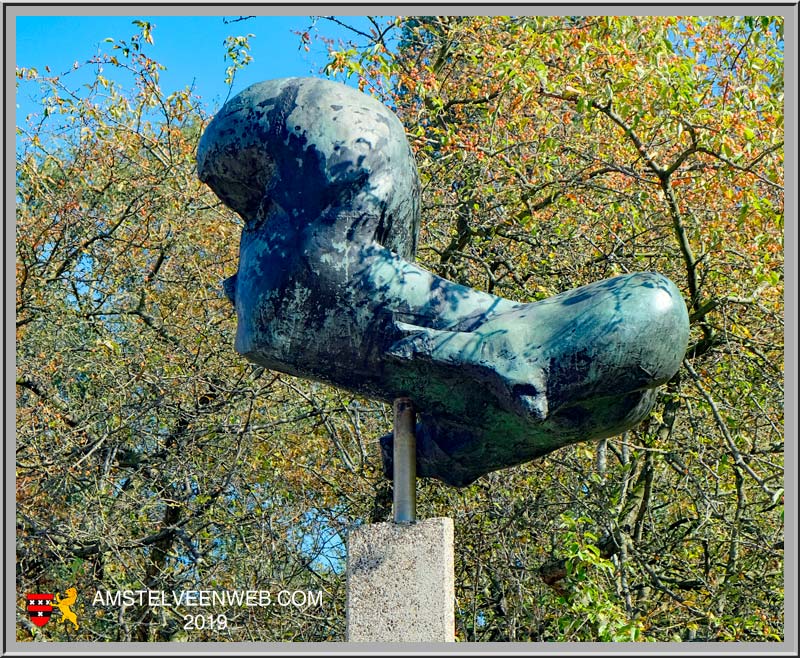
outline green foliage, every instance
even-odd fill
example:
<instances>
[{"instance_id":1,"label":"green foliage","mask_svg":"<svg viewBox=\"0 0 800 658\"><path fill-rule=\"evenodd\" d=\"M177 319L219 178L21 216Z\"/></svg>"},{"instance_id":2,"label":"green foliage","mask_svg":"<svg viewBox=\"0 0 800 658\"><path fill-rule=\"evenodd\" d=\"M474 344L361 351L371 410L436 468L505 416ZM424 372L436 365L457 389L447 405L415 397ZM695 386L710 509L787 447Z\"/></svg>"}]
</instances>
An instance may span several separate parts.
<instances>
[{"instance_id":1,"label":"green foliage","mask_svg":"<svg viewBox=\"0 0 800 658\"><path fill-rule=\"evenodd\" d=\"M603 557L598 546L598 536L588 530L581 530L581 526L593 527L593 519L585 517L574 518L567 514L562 514L563 540L565 544L565 564L566 574L563 585L564 591L559 602L566 609L558 621L559 633L563 641L590 641L634 642L643 639L643 630L641 622L630 619L614 592L615 583L614 576L616 569L612 561Z\"/></svg>"},{"instance_id":2,"label":"green foliage","mask_svg":"<svg viewBox=\"0 0 800 658\"><path fill-rule=\"evenodd\" d=\"M419 516L451 516L456 522L457 637L463 641L777 641L783 637L783 27L779 17L469 17L372 17L374 32L332 47L327 74L349 79L393 107L403 120L424 181L421 262L446 277L520 301L533 301L617 273L654 268L670 276L683 290L692 321L692 339L681 373L665 386L650 420L623 436L571 447L456 491L432 481L419 481ZM17 575L19 638L97 641L322 641L344 639L344 542L351 526L390 519L390 491L382 474L378 438L392 427L386 406L248 365L232 349L235 317L220 282L235 272L240 221L196 180L194 157L208 112L189 89L162 90L159 64L147 55L156 27L140 20L131 39L109 42L88 64L90 83L34 69L17 69L18 90L39 89L42 110L17 128L16 298L17 312ZM323 609L231 610L225 637L207 630L186 634L179 613L136 606L126 611L89 604L93 591L142 587L157 589L299 589L323 591ZM24 592L64 590L77 587L80 631L63 624L25 625ZM249 35L226 40L227 83L249 62Z\"/></svg>"},{"instance_id":3,"label":"green foliage","mask_svg":"<svg viewBox=\"0 0 800 658\"><path fill-rule=\"evenodd\" d=\"M232 86L236 73L244 68L254 60L249 53L250 49L249 39L256 37L251 33L244 36L230 36L226 37L224 44L226 51L224 57L232 63L226 68L225 83L230 86Z\"/></svg>"},{"instance_id":4,"label":"green foliage","mask_svg":"<svg viewBox=\"0 0 800 658\"><path fill-rule=\"evenodd\" d=\"M535 531L498 523L489 532L501 545L528 537L516 560L541 565L544 582L558 593L575 573L587 573L579 598L547 599L528 578L523 587L557 610L609 611L622 604L619 626L584 620L578 636L598 639L631 632L639 639L773 639L782 633L782 519L775 501L782 487L783 405L783 25L780 17L407 17L377 26L370 44L345 44L331 52L330 73L353 76L398 111L408 130L425 187L421 260L450 279L523 301L542 299L566 289L622 272L655 269L668 275L683 288L692 321L692 337L684 369L667 385L649 423L595 446L578 446L542 460L554 472L534 482L510 472L490 498L493 508L526 509ZM570 616L556 635L537 606L523 593L509 594L508 583L521 583L512 561L500 564L485 554L470 554L504 586L490 587L486 602L503 591L503 614L492 614L474 585L460 584L465 608L480 611L460 629L466 639L512 639L521 637L518 624L529 625L532 639L560 639L576 629ZM614 561L613 575L570 550L578 539L553 524L560 513L593 520L587 531L604 538L600 559ZM732 635L722 617L746 618L767 610L759 632L744 623ZM372 53L378 42L399 44L378 60ZM562 501L547 503L546 487L558 486Z\"/></svg>"}]
</instances>

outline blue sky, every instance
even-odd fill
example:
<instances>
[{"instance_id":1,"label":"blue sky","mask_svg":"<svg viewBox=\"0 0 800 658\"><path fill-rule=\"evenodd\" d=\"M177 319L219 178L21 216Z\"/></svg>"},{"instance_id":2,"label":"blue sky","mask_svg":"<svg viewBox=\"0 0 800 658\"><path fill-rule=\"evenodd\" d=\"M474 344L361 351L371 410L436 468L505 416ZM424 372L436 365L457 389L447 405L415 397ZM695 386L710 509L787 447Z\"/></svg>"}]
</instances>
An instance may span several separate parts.
<instances>
[{"instance_id":1,"label":"blue sky","mask_svg":"<svg viewBox=\"0 0 800 658\"><path fill-rule=\"evenodd\" d=\"M209 110L219 105L227 97L228 89L224 82L226 68L224 39L228 36L256 34L250 41L253 61L244 71L238 71L232 94L259 80L296 75L316 75L326 61L325 46L319 41L313 41L309 52L305 52L295 31L305 31L313 24L310 16L261 16L233 23L240 16L150 16L143 14L123 16L17 16L15 29L16 43L16 65L23 67L32 67L44 74L46 64L55 75L70 70L76 61L83 63L102 49L108 52L111 44L103 42L107 38L128 40L139 30L131 21L144 20L153 24L154 45L146 45L148 55L167 67L161 76L162 87L167 93L194 83L195 92L203 98ZM17 123L22 122L29 113L39 111L35 100L37 85L22 84L17 93ZM317 32L335 40L356 36L330 21L319 20ZM368 22L364 16L348 16L341 19L368 31ZM86 72L70 74L71 85L89 79L92 67L87 67Z\"/></svg>"}]
</instances>

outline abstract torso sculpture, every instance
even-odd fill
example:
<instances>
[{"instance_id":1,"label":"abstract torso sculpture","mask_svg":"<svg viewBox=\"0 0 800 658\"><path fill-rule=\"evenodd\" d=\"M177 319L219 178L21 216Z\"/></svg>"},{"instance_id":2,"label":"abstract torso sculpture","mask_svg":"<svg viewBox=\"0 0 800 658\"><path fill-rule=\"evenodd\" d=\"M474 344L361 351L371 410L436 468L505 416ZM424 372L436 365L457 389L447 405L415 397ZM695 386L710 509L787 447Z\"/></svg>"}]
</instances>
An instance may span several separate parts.
<instances>
[{"instance_id":1,"label":"abstract torso sculpture","mask_svg":"<svg viewBox=\"0 0 800 658\"><path fill-rule=\"evenodd\" d=\"M235 348L250 361L281 372L325 382L379 400L410 397L419 413L417 432L417 474L463 487L487 472L529 461L570 443L615 436L645 419L655 402L655 389L676 374L687 346L689 329L686 307L676 285L658 273L635 273L593 283L533 304L517 303L444 280L413 263L419 225L419 182L412 154L399 119L379 102L345 85L312 78L288 78L255 84L227 103L208 126L198 148L198 176L231 208L244 218L238 273L224 283L238 318ZM385 472L391 473L391 435L381 439Z\"/></svg>"}]
</instances>

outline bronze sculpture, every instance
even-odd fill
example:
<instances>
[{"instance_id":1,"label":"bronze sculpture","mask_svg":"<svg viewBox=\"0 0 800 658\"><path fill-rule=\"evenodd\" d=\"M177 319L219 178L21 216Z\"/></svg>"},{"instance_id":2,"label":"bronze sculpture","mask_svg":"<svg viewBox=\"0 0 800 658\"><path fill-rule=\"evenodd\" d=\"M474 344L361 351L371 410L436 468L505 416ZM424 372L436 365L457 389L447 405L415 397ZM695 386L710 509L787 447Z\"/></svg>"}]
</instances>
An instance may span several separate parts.
<instances>
[{"instance_id":1,"label":"bronze sculpture","mask_svg":"<svg viewBox=\"0 0 800 658\"><path fill-rule=\"evenodd\" d=\"M398 118L381 103L345 85L314 78L288 78L255 84L228 102L208 126L198 147L198 174L224 202L244 218L238 273L224 283L237 314L236 350L251 361L288 374L323 381L384 402L408 396L420 414L417 429L417 474L463 487L487 472L529 461L570 443L616 435L645 419L654 404L656 388L677 373L688 343L689 324L685 304L676 285L658 273L641 272L596 282L532 304L522 304L452 283L413 263L419 225L419 183L413 156ZM391 473L391 435L381 439L385 472Z\"/></svg>"}]
</instances>

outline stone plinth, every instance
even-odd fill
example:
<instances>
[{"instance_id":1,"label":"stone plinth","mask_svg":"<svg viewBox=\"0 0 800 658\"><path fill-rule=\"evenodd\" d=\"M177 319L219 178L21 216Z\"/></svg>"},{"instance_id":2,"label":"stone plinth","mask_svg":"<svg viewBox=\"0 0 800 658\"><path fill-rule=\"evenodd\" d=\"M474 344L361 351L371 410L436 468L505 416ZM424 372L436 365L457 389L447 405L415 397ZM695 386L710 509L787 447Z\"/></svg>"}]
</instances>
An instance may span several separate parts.
<instances>
[{"instance_id":1,"label":"stone plinth","mask_svg":"<svg viewBox=\"0 0 800 658\"><path fill-rule=\"evenodd\" d=\"M367 525L352 531L348 539L347 576L347 640L353 642L454 642L454 593L453 520L448 518L433 518L406 524L384 523Z\"/></svg>"}]
</instances>

